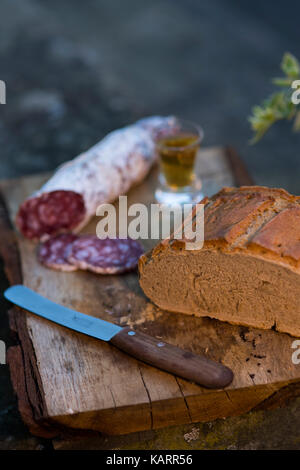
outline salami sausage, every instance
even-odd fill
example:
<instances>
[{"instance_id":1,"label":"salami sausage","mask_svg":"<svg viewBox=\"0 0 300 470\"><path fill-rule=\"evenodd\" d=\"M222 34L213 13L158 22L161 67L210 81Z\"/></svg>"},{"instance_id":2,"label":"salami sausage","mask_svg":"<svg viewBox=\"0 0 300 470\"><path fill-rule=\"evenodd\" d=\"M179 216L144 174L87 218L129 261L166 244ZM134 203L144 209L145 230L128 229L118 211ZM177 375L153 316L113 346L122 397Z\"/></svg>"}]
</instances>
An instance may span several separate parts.
<instances>
[{"instance_id":1,"label":"salami sausage","mask_svg":"<svg viewBox=\"0 0 300 470\"><path fill-rule=\"evenodd\" d=\"M139 258L144 252L140 243L135 240L129 239L100 239L92 235L83 235L72 243L68 257L69 263L80 269L87 270L97 273L104 274L111 274L127 272L136 268Z\"/></svg>"},{"instance_id":2,"label":"salami sausage","mask_svg":"<svg viewBox=\"0 0 300 470\"><path fill-rule=\"evenodd\" d=\"M68 259L71 249L73 242L78 238L75 234L70 233L66 234L60 234L50 238L46 241L38 246L38 257L40 262L47 267L53 269L64 271L73 271L77 270L77 267L69 263Z\"/></svg>"},{"instance_id":3,"label":"salami sausage","mask_svg":"<svg viewBox=\"0 0 300 470\"><path fill-rule=\"evenodd\" d=\"M17 215L16 224L24 236L34 240L45 239L54 234L71 230L76 232L82 228L95 213L99 204L111 202L120 195L124 194L135 184L143 180L156 159L155 146L155 139L156 135L176 128L176 119L172 117L157 117L144 118L135 124L112 132L92 148L60 167L45 185L41 189L22 204Z\"/></svg>"}]
</instances>

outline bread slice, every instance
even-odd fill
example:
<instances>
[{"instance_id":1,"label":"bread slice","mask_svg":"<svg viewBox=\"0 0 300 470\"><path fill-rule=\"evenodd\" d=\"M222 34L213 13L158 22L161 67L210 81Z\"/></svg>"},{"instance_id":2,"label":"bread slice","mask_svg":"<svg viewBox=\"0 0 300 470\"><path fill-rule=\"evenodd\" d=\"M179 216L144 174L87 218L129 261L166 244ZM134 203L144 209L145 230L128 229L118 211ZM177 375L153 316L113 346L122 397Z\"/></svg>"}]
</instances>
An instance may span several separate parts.
<instances>
[{"instance_id":1,"label":"bread slice","mask_svg":"<svg viewBox=\"0 0 300 470\"><path fill-rule=\"evenodd\" d=\"M300 337L300 197L292 196L284 190L255 186L236 188L225 188L210 199L205 198L204 223L205 241L202 250L187 250L184 239L179 241L172 237L158 244L152 251L141 257L139 262L140 284L146 295L157 305L163 309L190 314L201 317L206 316L235 324L267 329L274 329Z\"/></svg>"}]
</instances>

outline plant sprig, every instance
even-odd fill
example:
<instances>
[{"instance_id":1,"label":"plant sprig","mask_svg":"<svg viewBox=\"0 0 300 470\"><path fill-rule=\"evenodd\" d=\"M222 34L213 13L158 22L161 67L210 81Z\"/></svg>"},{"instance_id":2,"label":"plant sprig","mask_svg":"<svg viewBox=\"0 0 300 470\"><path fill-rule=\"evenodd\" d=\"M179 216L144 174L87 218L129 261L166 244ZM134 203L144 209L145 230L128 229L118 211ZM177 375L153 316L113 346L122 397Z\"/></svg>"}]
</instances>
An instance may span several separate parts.
<instances>
[{"instance_id":1,"label":"plant sprig","mask_svg":"<svg viewBox=\"0 0 300 470\"><path fill-rule=\"evenodd\" d=\"M300 112L297 106L292 102L291 98L294 91L291 85L296 80L300 80L300 63L291 53L285 53L281 63L281 69L285 76L280 78L276 78L271 81L282 90L274 93L259 106L253 107L252 114L249 119L252 129L255 134L251 142L255 143L262 138L262 137L276 121L285 119L290 120L294 119L294 130L300 131Z\"/></svg>"}]
</instances>

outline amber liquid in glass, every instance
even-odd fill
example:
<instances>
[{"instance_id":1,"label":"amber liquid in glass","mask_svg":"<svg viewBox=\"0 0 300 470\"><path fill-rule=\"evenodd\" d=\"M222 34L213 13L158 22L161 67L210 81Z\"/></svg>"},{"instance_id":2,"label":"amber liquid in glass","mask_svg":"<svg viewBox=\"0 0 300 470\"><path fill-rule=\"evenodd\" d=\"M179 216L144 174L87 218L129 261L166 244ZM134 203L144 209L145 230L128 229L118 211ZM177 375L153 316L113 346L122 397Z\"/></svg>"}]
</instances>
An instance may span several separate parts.
<instances>
[{"instance_id":1,"label":"amber liquid in glass","mask_svg":"<svg viewBox=\"0 0 300 470\"><path fill-rule=\"evenodd\" d=\"M199 146L198 141L199 139L197 135L189 134L177 134L174 136L170 136L163 138L158 141L158 151L160 156L161 168L167 183L171 188L175 189L191 185L194 178L194 165L196 156Z\"/></svg>"}]
</instances>

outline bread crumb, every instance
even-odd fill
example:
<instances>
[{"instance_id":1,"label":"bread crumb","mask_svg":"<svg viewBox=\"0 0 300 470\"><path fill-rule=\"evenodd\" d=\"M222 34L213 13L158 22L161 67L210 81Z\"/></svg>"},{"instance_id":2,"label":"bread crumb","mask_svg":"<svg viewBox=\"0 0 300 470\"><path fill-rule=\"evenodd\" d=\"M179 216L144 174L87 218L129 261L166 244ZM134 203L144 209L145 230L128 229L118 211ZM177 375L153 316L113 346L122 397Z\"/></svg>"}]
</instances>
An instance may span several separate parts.
<instances>
[{"instance_id":1,"label":"bread crumb","mask_svg":"<svg viewBox=\"0 0 300 470\"><path fill-rule=\"evenodd\" d=\"M184 434L184 440L188 443L189 443L198 439L199 439L199 428L193 427L191 431L191 432Z\"/></svg>"}]
</instances>

